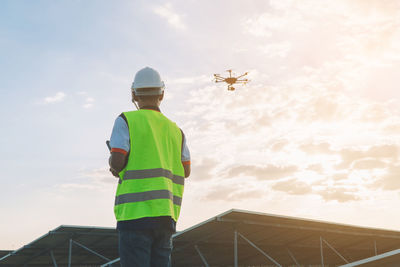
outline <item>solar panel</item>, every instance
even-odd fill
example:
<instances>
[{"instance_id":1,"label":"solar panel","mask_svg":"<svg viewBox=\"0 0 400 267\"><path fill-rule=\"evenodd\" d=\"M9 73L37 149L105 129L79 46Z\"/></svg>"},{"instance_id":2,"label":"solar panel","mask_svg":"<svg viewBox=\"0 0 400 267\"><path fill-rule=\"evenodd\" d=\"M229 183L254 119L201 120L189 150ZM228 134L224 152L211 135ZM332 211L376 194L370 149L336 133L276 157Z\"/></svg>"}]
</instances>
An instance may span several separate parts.
<instances>
[{"instance_id":1,"label":"solar panel","mask_svg":"<svg viewBox=\"0 0 400 267\"><path fill-rule=\"evenodd\" d=\"M118 237L115 228L75 226L61 226L46 234L19 249L8 254L0 258L0 266L4 265L9 266L23 266L29 263L29 266L67 266L70 258L71 265L88 265L97 266L118 257L117 244Z\"/></svg>"},{"instance_id":2,"label":"solar panel","mask_svg":"<svg viewBox=\"0 0 400 267\"><path fill-rule=\"evenodd\" d=\"M298 218L259 213L239 210L230 210L173 235L174 245L172 256L173 267L202 266L337 266L343 265L347 267L359 265L344 265L365 261L362 266L400 266L400 232L388 230L362 227ZM0 266L39 266L43 267L52 266L100 266L118 258L118 237L116 228L76 226L63 226L55 229L17 250L13 251L0 251ZM120 266L116 261L112 266Z\"/></svg>"},{"instance_id":3,"label":"solar panel","mask_svg":"<svg viewBox=\"0 0 400 267\"><path fill-rule=\"evenodd\" d=\"M387 230L359 227L355 226L267 214L236 210L231 210L174 235L173 266L202 266L206 265L213 266L235 266L235 258L238 266L280 266L313 265L320 266L325 265L336 266L373 256L377 253L381 253L400 248L400 232ZM235 232L237 240L235 250Z\"/></svg>"}]
</instances>

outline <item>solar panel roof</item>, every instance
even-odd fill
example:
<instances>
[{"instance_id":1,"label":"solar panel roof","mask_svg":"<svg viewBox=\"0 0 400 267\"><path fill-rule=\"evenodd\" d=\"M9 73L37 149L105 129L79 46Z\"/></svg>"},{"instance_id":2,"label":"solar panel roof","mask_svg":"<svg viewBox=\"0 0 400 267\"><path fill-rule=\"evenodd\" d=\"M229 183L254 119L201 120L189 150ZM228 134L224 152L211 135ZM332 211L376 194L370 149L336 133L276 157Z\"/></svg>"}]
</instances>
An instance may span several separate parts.
<instances>
[{"instance_id":1,"label":"solar panel roof","mask_svg":"<svg viewBox=\"0 0 400 267\"><path fill-rule=\"evenodd\" d=\"M352 262L396 249L400 248L400 232L387 230L369 228L311 220L236 210L231 210L176 234L174 238L173 266L203 266L207 264L211 266L234 266L234 243L236 231L237 245L237 256L238 266L277 266L274 261L282 266L321 265L337 266Z\"/></svg>"},{"instance_id":2,"label":"solar panel roof","mask_svg":"<svg viewBox=\"0 0 400 267\"><path fill-rule=\"evenodd\" d=\"M11 252L0 258L0 266L23 266L28 263L31 266L39 266L43 267L50 266L56 266L55 263L59 266L67 266L69 258L69 248L72 247L71 260L72 266L98 266L118 257L117 244L118 237L115 228L75 226L66 226L62 225L19 249Z\"/></svg>"},{"instance_id":3,"label":"solar panel roof","mask_svg":"<svg viewBox=\"0 0 400 267\"><path fill-rule=\"evenodd\" d=\"M400 266L400 231L395 231L362 227L260 213L238 210L230 210L185 230L174 235L174 249L172 253L173 266L315 266L353 266L362 260L366 260L361 266L375 267L392 266ZM0 266L49 266L67 266L70 258L72 266L99 266L118 258L118 238L115 228L75 226L60 226L19 249L14 251L0 251ZM115 262L114 266L119 266L119 262ZM73 252L69 255L70 246Z\"/></svg>"}]
</instances>

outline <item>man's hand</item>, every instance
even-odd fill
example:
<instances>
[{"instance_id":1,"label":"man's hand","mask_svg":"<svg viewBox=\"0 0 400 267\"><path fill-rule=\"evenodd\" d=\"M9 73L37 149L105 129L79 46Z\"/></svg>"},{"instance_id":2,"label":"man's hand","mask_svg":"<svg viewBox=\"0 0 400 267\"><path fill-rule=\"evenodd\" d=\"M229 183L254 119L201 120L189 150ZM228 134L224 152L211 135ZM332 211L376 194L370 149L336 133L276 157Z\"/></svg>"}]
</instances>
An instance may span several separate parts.
<instances>
[{"instance_id":1,"label":"man's hand","mask_svg":"<svg viewBox=\"0 0 400 267\"><path fill-rule=\"evenodd\" d=\"M112 174L114 176L117 178L121 178L119 176L119 172L118 172L115 170L111 168L109 170Z\"/></svg>"},{"instance_id":2,"label":"man's hand","mask_svg":"<svg viewBox=\"0 0 400 267\"><path fill-rule=\"evenodd\" d=\"M124 153L115 152L111 152L111 155L109 159L110 171L113 175L114 176L119 178L119 172L121 172L124 168L126 164L127 160L127 155L122 154Z\"/></svg>"},{"instance_id":3,"label":"man's hand","mask_svg":"<svg viewBox=\"0 0 400 267\"><path fill-rule=\"evenodd\" d=\"M191 167L190 163L188 164L183 164L184 170L184 175L185 175L184 177L186 178L190 176L191 171Z\"/></svg>"}]
</instances>

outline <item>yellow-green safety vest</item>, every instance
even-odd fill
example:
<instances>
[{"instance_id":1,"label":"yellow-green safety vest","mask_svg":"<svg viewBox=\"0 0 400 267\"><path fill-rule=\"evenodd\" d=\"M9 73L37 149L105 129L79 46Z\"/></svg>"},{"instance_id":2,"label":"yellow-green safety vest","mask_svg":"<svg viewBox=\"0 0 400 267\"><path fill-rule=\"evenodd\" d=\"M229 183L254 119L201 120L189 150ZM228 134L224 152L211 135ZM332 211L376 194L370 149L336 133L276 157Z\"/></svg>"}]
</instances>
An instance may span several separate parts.
<instances>
[{"instance_id":1,"label":"yellow-green safety vest","mask_svg":"<svg viewBox=\"0 0 400 267\"><path fill-rule=\"evenodd\" d=\"M119 173L120 181L117 188L115 202L114 211L117 221L131 220L146 217L171 216L176 222L179 216L184 188L184 169L181 161L182 141L182 133L178 126L167 118L162 113L152 110L141 109L143 110L124 112L128 125L130 137L130 150L127 164L123 170Z\"/></svg>"}]
</instances>

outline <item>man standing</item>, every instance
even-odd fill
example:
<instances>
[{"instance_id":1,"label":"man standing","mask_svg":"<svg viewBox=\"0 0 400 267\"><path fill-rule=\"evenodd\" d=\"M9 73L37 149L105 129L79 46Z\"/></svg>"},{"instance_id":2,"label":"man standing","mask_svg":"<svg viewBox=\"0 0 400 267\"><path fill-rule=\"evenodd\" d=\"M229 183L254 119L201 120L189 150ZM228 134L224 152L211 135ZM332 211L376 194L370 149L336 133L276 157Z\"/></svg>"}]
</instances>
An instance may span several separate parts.
<instances>
[{"instance_id":1,"label":"man standing","mask_svg":"<svg viewBox=\"0 0 400 267\"><path fill-rule=\"evenodd\" d=\"M138 111L124 112L116 119L110 140L111 154L109 161L111 173L120 179L116 194L114 210L117 221L117 228L119 235L119 249L121 264L124 267L136 266L141 267L151 266L160 267L171 265L172 235L176 230L176 222L179 216L184 188L184 179L190 175L190 155L184 135L180 128L161 113L159 107L164 95L164 85L158 72L152 68L146 67L136 73L132 87L132 102L136 101L139 107Z\"/></svg>"}]
</instances>

